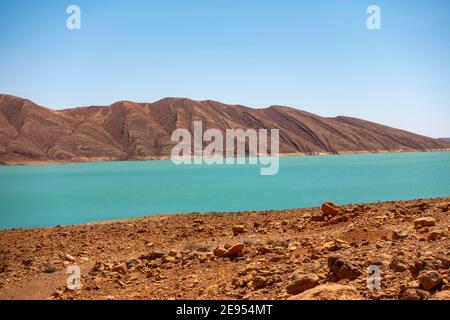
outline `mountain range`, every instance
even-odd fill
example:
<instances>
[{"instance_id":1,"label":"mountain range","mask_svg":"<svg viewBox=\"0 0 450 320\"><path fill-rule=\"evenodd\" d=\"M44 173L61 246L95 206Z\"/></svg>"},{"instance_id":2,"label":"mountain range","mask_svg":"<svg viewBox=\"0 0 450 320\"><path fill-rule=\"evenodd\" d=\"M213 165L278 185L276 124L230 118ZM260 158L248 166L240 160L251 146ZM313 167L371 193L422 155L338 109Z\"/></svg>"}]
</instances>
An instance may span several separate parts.
<instances>
[{"instance_id":1,"label":"mountain range","mask_svg":"<svg viewBox=\"0 0 450 320\"><path fill-rule=\"evenodd\" d=\"M418 151L426 151L450 149L450 142L431 138L368 121L345 116L323 117L297 109L283 106L273 106L263 109L255 109L240 105L229 105L210 100L198 101L182 98L165 98L153 103L139 103L127 101L120 101L108 106L94 106L55 110L38 105L29 100L9 95L0 94L0 163L7 164L48 161L64 162L137 159L135 160L168 158L176 142L171 141L171 133L178 128L185 128L193 132L193 121L202 121L204 130L212 127L223 131L231 129L280 129L280 154L323 154Z\"/></svg>"}]
</instances>

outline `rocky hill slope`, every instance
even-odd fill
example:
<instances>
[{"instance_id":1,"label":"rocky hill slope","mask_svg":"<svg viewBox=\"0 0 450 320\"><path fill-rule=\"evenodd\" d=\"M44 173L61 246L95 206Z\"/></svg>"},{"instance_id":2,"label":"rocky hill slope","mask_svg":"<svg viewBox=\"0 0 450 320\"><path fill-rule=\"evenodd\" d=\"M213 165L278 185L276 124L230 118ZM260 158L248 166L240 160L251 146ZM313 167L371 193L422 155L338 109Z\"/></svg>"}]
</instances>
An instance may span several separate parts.
<instances>
[{"instance_id":1,"label":"rocky hill slope","mask_svg":"<svg viewBox=\"0 0 450 320\"><path fill-rule=\"evenodd\" d=\"M168 157L175 143L171 141L171 134L177 128L185 128L193 132L193 121L203 121L204 130L214 127L223 131L228 128L280 129L280 153L289 154L298 154L417 151L439 150L450 147L450 142L430 138L367 121L343 116L327 118L289 107L275 106L264 109L254 109L239 105L228 105L213 101L199 101L177 98L166 98L153 103L137 103L126 101L117 102L109 106L95 106L61 110L57 111L40 106L28 100L8 95L0 95L0 163L10 163L28 161L77 161L147 159Z\"/></svg>"}]
</instances>

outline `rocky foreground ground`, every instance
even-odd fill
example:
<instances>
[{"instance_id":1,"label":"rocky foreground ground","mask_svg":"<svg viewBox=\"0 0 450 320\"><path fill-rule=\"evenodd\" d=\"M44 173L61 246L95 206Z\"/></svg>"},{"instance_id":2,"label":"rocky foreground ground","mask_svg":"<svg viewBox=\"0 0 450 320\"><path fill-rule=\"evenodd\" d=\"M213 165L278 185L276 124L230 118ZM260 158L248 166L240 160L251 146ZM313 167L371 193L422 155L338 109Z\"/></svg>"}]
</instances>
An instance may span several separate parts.
<instances>
[{"instance_id":1,"label":"rocky foreground ground","mask_svg":"<svg viewBox=\"0 0 450 320\"><path fill-rule=\"evenodd\" d=\"M336 207L332 204L324 204L321 208L218 214L167 215L83 225L41 229L0 231L0 299L409 299L450 299L450 213L450 198L442 198ZM67 268L73 265L79 266L81 271L81 289L71 290L67 288ZM369 275L368 269L381 271L380 289L369 289L366 282L377 285L376 274Z\"/></svg>"}]
</instances>

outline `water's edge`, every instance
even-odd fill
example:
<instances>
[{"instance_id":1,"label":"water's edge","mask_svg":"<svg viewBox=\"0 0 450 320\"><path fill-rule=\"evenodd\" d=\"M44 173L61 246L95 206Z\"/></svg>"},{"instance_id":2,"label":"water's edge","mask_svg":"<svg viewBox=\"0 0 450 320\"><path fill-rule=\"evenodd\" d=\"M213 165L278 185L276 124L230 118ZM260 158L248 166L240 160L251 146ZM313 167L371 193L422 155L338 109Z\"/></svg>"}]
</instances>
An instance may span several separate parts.
<instances>
[{"instance_id":1,"label":"water's edge","mask_svg":"<svg viewBox=\"0 0 450 320\"><path fill-rule=\"evenodd\" d=\"M286 156L279 159L279 173L273 176L260 176L260 165L174 165L170 160L144 161L95 162L46 166L0 166L0 229L49 227L57 225L76 225L81 223L166 214L191 213L259 211L317 207L325 201L332 201L338 204L367 203L447 197L450 193L450 152L419 152L415 153L390 153L313 156Z\"/></svg>"},{"instance_id":2,"label":"water's edge","mask_svg":"<svg viewBox=\"0 0 450 320\"><path fill-rule=\"evenodd\" d=\"M119 162L136 161L160 161L171 160L169 156L151 156L138 158L140 157L126 159L109 157L82 158L78 159L64 160L32 160L7 162L0 162L0 167L5 166L36 166L59 165L64 165L87 163ZM438 148L440 149L420 150L388 150L366 151L343 151L336 153L331 153L321 152L312 154L296 152L298 153L282 153L275 156L279 157L289 157L302 156L308 157L349 155L373 154L387 154L410 153L418 153L441 152L449 152L450 148ZM223 157L223 159L227 159L227 157ZM234 159L237 157L231 157Z\"/></svg>"},{"instance_id":3,"label":"water's edge","mask_svg":"<svg viewBox=\"0 0 450 320\"><path fill-rule=\"evenodd\" d=\"M0 233L2 232L18 230L47 230L64 227L69 227L92 226L119 223L131 223L140 221L144 221L164 219L165 217L169 217L185 215L192 216L198 216L206 218L212 215L243 215L253 213L269 212L273 213L294 211L299 210L319 210L321 206L311 207L290 208L274 210L272 210L230 211L197 212L177 213L166 213L146 215L128 218L121 218L97 221L87 222L75 224L60 224L52 226L36 228L20 228L0 229ZM383 204L388 204L405 202L426 201L447 201L450 197L450 193L448 197L426 198L406 199L387 201L383 201L364 203L353 203L341 204L341 206L351 206L362 205L369 206Z\"/></svg>"}]
</instances>

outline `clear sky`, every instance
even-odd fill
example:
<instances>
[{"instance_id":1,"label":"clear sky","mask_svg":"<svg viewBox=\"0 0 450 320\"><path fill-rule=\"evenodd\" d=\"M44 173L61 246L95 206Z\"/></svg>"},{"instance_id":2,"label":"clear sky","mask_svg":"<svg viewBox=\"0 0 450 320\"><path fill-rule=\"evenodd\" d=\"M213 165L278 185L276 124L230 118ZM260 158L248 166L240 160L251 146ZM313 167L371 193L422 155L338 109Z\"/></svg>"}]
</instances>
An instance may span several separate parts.
<instances>
[{"instance_id":1,"label":"clear sky","mask_svg":"<svg viewBox=\"0 0 450 320\"><path fill-rule=\"evenodd\" d=\"M28 98L39 104L57 109L66 107L109 104L118 100L127 100L151 102L167 96L186 97L199 100L208 99L257 107L266 107L274 104L291 106L325 116L348 115L382 123L433 137L450 137L450 0L156 0L13 0L0 0L0 92ZM382 30L376 31L366 29L367 7L375 3L381 8ZM81 7L81 30L66 29L67 8L71 3Z\"/></svg>"}]
</instances>

